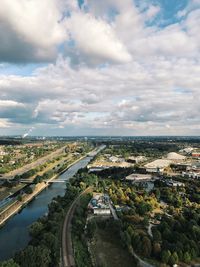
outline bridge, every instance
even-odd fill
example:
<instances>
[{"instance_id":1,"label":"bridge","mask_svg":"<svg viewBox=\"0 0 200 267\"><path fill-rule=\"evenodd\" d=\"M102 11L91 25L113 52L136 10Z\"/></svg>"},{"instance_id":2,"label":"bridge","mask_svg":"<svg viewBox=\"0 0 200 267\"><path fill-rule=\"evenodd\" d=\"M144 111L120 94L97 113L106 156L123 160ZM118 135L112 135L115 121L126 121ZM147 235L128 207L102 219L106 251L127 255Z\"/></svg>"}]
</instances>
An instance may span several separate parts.
<instances>
[{"instance_id":1,"label":"bridge","mask_svg":"<svg viewBox=\"0 0 200 267\"><path fill-rule=\"evenodd\" d=\"M62 179L64 180L58 179L54 179L56 180L46 181L44 182L49 183L65 183L69 180L67 179Z\"/></svg>"},{"instance_id":2,"label":"bridge","mask_svg":"<svg viewBox=\"0 0 200 267\"><path fill-rule=\"evenodd\" d=\"M22 179L18 182L28 184L33 184L34 183L33 180L27 179Z\"/></svg>"}]
</instances>

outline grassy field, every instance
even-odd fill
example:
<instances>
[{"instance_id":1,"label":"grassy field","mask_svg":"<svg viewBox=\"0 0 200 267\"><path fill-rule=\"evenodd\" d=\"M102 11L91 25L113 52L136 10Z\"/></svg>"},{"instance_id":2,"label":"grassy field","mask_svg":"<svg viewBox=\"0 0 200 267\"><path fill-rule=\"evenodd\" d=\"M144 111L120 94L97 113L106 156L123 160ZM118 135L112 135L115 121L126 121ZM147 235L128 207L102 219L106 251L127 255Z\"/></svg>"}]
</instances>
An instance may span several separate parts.
<instances>
[{"instance_id":1,"label":"grassy field","mask_svg":"<svg viewBox=\"0 0 200 267\"><path fill-rule=\"evenodd\" d=\"M105 229L101 229L97 228L95 231L94 237L90 245L92 256L94 260L96 267L132 267L137 266L137 263L135 259L128 253L127 249L124 248L121 243L120 237L112 232L112 229L107 228Z\"/></svg>"}]
</instances>

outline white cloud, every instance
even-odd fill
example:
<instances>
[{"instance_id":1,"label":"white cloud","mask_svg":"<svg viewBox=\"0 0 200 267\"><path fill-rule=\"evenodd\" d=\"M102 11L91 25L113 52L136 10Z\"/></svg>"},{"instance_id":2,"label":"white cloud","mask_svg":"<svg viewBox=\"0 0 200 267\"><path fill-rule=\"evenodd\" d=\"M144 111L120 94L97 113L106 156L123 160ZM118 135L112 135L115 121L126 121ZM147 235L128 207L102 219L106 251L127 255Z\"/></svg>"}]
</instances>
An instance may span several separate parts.
<instances>
[{"instance_id":1,"label":"white cloud","mask_svg":"<svg viewBox=\"0 0 200 267\"><path fill-rule=\"evenodd\" d=\"M84 14L81 12L76 12L78 13L73 13L67 22L67 27L71 38L75 43L76 48L81 52L87 56L92 60L97 60L97 63L100 59L100 62L110 60L116 62L127 62L131 60L131 56L128 52L124 44L120 40L115 33L111 25L100 19L97 19L93 16L89 14ZM81 30L79 29L81 24Z\"/></svg>"},{"instance_id":2,"label":"white cloud","mask_svg":"<svg viewBox=\"0 0 200 267\"><path fill-rule=\"evenodd\" d=\"M45 60L55 57L56 46L63 42L66 37L65 30L61 21L62 16L61 9L63 6L61 0L20 0L1 0L0 17L1 22L0 31L1 38L0 49L0 59L9 61L22 60L20 61L35 60ZM11 57L9 59L9 53L11 53Z\"/></svg>"},{"instance_id":3,"label":"white cloud","mask_svg":"<svg viewBox=\"0 0 200 267\"><path fill-rule=\"evenodd\" d=\"M13 7L10 0L3 0L0 15L3 22L0 28L0 32L5 37L0 45L0 54L18 60L42 59L57 56L57 62L45 66L36 70L30 75L0 75L0 109L1 125L6 125L12 128L27 125L39 127L69 130L75 135L75 129L79 133L112 134L197 134L199 130L200 116L199 97L200 99L200 67L199 56L200 52L199 21L199 12L198 8L188 9L181 21L161 28L155 24L149 27L146 22L156 16L161 9L157 6L147 6L141 11L135 6L131 0L117 1L113 0L87 1L84 8L79 9L77 1L33 0L12 1ZM56 47L65 44L65 55L57 55ZM63 9L68 16L62 18ZM43 14L49 14L45 20ZM3 11L8 13L7 17Z\"/></svg>"},{"instance_id":4,"label":"white cloud","mask_svg":"<svg viewBox=\"0 0 200 267\"><path fill-rule=\"evenodd\" d=\"M9 100L0 100L0 106L1 108L10 107L24 107L24 104L23 103L19 103L15 101Z\"/></svg>"},{"instance_id":5,"label":"white cloud","mask_svg":"<svg viewBox=\"0 0 200 267\"><path fill-rule=\"evenodd\" d=\"M147 10L145 15L146 15L147 20L150 20L154 18L161 10L159 6L151 5Z\"/></svg>"},{"instance_id":6,"label":"white cloud","mask_svg":"<svg viewBox=\"0 0 200 267\"><path fill-rule=\"evenodd\" d=\"M6 93L6 99L14 99L16 103L23 103L24 108L16 106L14 110L10 109L9 122L15 124L21 124L48 125L54 127L60 127L64 129L73 126L80 130L85 127L89 128L96 129L96 133L102 129L106 129L106 132L116 134L116 128L122 128L122 132L131 134L132 129L140 135L144 129L146 134L163 133L168 129L171 133L176 131L193 134L197 133L198 129L200 109L199 108L199 96L200 79L198 75L200 68L199 64L196 60L178 59L172 61L161 57L151 62L142 63L136 62L123 65L115 65L100 69L94 69L84 66L74 69L70 67L69 62L60 58L56 65L52 65L38 70L36 75L31 77L9 76L0 76L0 83L8 86L1 87L0 98L4 99ZM170 124L170 129L165 126Z\"/></svg>"}]
</instances>

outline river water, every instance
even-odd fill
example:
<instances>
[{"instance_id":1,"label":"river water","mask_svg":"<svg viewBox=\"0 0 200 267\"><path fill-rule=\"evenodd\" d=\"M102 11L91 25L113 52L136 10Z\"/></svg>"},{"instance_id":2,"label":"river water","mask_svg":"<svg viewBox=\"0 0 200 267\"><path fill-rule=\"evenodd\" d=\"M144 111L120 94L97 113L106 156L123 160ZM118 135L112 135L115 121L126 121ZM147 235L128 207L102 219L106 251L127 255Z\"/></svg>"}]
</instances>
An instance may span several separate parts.
<instances>
[{"instance_id":1,"label":"river water","mask_svg":"<svg viewBox=\"0 0 200 267\"><path fill-rule=\"evenodd\" d=\"M13 257L15 253L26 247L30 239L29 232L28 230L30 225L43 215L48 212L48 205L54 197L59 195L63 196L65 192L65 187L66 187L65 183L53 183L43 191L34 199L19 213L15 215L15 216L8 220L4 227L0 229L0 261ZM86 157L75 164L58 177L60 181L62 179L66 180L74 176L78 170L87 166L87 165L93 157ZM98 151L104 148L102 147Z\"/></svg>"}]
</instances>

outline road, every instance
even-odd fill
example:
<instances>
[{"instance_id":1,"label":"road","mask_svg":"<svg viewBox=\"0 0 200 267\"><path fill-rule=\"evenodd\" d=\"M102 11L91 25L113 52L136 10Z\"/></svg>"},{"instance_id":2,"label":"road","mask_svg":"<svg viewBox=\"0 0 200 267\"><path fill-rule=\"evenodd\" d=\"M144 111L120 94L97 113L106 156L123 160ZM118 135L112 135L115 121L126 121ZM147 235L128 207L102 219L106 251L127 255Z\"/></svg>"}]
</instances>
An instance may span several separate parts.
<instances>
[{"instance_id":1,"label":"road","mask_svg":"<svg viewBox=\"0 0 200 267\"><path fill-rule=\"evenodd\" d=\"M147 262L143 261L137 254L133 253L134 257L138 260L139 264L140 267L156 267L152 265Z\"/></svg>"},{"instance_id":2,"label":"road","mask_svg":"<svg viewBox=\"0 0 200 267\"><path fill-rule=\"evenodd\" d=\"M14 170L10 172L3 175L2 175L1 179L13 179L15 175L20 175L34 168L38 167L38 166L43 164L49 160L51 160L64 152L66 147L62 147L51 153L45 156L38 159L37 160L22 167Z\"/></svg>"},{"instance_id":3,"label":"road","mask_svg":"<svg viewBox=\"0 0 200 267\"><path fill-rule=\"evenodd\" d=\"M111 211L112 215L114 219L115 220L119 220L119 219L114 208L113 209L113 204L112 206L111 202L109 198L109 207Z\"/></svg>"},{"instance_id":4,"label":"road","mask_svg":"<svg viewBox=\"0 0 200 267\"><path fill-rule=\"evenodd\" d=\"M73 255L73 250L71 234L71 223L73 216L74 212L79 201L81 196L88 193L92 191L92 189L93 188L89 187L81 193L73 202L70 207L66 215L63 226L62 235L62 259L63 267L75 267L75 261Z\"/></svg>"}]
</instances>

